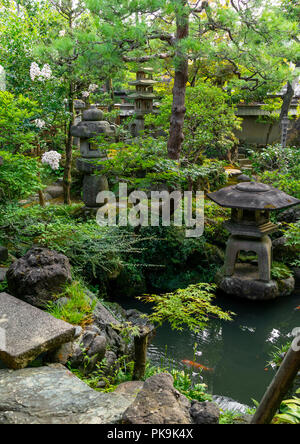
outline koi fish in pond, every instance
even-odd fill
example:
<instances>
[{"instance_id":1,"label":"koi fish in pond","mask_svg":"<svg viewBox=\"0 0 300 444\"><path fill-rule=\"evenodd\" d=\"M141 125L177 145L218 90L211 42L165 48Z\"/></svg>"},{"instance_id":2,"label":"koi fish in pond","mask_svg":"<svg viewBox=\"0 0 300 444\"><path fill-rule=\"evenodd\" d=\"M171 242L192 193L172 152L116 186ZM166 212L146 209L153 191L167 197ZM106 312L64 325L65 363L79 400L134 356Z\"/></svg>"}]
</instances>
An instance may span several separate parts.
<instances>
[{"instance_id":1,"label":"koi fish in pond","mask_svg":"<svg viewBox=\"0 0 300 444\"><path fill-rule=\"evenodd\" d=\"M185 365L190 366L196 368L203 369L201 370L212 372L213 370L213 368L209 368L202 365L198 363L188 360L182 360L181 362Z\"/></svg>"},{"instance_id":2,"label":"koi fish in pond","mask_svg":"<svg viewBox=\"0 0 300 444\"><path fill-rule=\"evenodd\" d=\"M300 310L300 306L299 306L294 309L296 310Z\"/></svg>"}]
</instances>

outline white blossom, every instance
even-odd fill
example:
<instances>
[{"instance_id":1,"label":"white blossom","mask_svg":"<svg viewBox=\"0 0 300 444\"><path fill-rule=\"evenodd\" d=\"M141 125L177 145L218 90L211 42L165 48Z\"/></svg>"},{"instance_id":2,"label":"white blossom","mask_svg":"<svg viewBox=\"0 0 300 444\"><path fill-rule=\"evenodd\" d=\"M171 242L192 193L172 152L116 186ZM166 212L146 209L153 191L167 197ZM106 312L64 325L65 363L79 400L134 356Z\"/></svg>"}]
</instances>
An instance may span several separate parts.
<instances>
[{"instance_id":1,"label":"white blossom","mask_svg":"<svg viewBox=\"0 0 300 444\"><path fill-rule=\"evenodd\" d=\"M46 125L44 120L40 119L36 119L35 121L34 119L34 122L37 128L41 129L45 127L45 125Z\"/></svg>"},{"instance_id":2,"label":"white blossom","mask_svg":"<svg viewBox=\"0 0 300 444\"><path fill-rule=\"evenodd\" d=\"M59 32L59 37L64 37L66 33L66 29L65 31L64 29Z\"/></svg>"},{"instance_id":3,"label":"white blossom","mask_svg":"<svg viewBox=\"0 0 300 444\"><path fill-rule=\"evenodd\" d=\"M93 93L94 92L97 90L98 86L97 84L90 84L88 90Z\"/></svg>"},{"instance_id":4,"label":"white blossom","mask_svg":"<svg viewBox=\"0 0 300 444\"><path fill-rule=\"evenodd\" d=\"M59 166L59 163L61 159L61 154L56 151L47 151L49 152L45 152L42 157L42 163L50 166L52 170L58 170Z\"/></svg>"},{"instance_id":5,"label":"white blossom","mask_svg":"<svg viewBox=\"0 0 300 444\"><path fill-rule=\"evenodd\" d=\"M52 71L50 66L49 64L45 64L42 69L41 72L42 77L43 77L48 80L50 79L52 75Z\"/></svg>"},{"instance_id":6,"label":"white blossom","mask_svg":"<svg viewBox=\"0 0 300 444\"><path fill-rule=\"evenodd\" d=\"M86 98L90 96L90 92L88 91L83 91L82 94L83 97Z\"/></svg>"},{"instance_id":7,"label":"white blossom","mask_svg":"<svg viewBox=\"0 0 300 444\"><path fill-rule=\"evenodd\" d=\"M33 62L32 64L31 62L30 71L30 76L32 81L34 81L36 77L39 77L40 75L40 69L38 65L36 64L38 63Z\"/></svg>"},{"instance_id":8,"label":"white blossom","mask_svg":"<svg viewBox=\"0 0 300 444\"><path fill-rule=\"evenodd\" d=\"M32 62L30 68L30 76L32 81L33 81L37 78L39 81L48 80L50 79L52 75L52 71L50 66L49 64L45 64L41 70L36 62Z\"/></svg>"}]
</instances>

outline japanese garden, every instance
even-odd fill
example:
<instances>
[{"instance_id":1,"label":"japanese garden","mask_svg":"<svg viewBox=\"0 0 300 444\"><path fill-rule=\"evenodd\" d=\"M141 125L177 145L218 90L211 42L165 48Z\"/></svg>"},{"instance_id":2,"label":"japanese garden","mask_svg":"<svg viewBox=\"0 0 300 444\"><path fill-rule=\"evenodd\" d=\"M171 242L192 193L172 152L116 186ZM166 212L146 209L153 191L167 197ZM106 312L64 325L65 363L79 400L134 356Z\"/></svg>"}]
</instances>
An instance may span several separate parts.
<instances>
[{"instance_id":1,"label":"japanese garden","mask_svg":"<svg viewBox=\"0 0 300 444\"><path fill-rule=\"evenodd\" d=\"M300 0L0 0L0 424L94 424L115 426L106 438L141 438L142 430L131 436L117 426L190 425L173 438L190 438L201 424L300 424Z\"/></svg>"}]
</instances>

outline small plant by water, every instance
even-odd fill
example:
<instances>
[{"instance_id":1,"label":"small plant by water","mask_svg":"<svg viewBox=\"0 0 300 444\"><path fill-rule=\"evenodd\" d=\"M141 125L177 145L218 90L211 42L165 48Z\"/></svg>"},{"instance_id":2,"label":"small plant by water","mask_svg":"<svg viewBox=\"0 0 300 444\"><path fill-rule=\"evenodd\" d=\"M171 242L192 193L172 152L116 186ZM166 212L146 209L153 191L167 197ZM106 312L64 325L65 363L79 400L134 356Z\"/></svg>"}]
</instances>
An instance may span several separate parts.
<instances>
[{"instance_id":1,"label":"small plant by water","mask_svg":"<svg viewBox=\"0 0 300 444\"><path fill-rule=\"evenodd\" d=\"M91 301L86 294L86 288L80 281L73 281L72 283L67 285L62 293L56 296L58 301L61 298L66 298L66 302L62 303L56 301L48 303L47 310L52 316L70 323L70 324L83 326L92 322L92 316L97 300Z\"/></svg>"}]
</instances>

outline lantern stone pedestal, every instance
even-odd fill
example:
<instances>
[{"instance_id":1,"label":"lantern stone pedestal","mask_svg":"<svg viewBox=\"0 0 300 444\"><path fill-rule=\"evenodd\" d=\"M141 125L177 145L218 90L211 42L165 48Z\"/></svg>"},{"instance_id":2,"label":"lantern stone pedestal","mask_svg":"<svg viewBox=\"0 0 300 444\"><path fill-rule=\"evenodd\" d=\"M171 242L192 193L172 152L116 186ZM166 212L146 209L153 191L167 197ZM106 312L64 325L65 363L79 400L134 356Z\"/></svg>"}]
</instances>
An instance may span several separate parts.
<instances>
[{"instance_id":1,"label":"lantern stone pedestal","mask_svg":"<svg viewBox=\"0 0 300 444\"><path fill-rule=\"evenodd\" d=\"M295 285L295 281L293 277L287 279L277 280L271 280L267 282L260 280L258 270L256 265L248 264L236 264L234 274L231 276L226 276L224 268L219 271L216 276L215 279L219 289L225 293L236 297L254 300L268 300L275 299L282 296L289 296L294 291Z\"/></svg>"},{"instance_id":2,"label":"lantern stone pedestal","mask_svg":"<svg viewBox=\"0 0 300 444\"><path fill-rule=\"evenodd\" d=\"M272 299L291 294L295 286L294 278L290 278L276 281L271 279L272 257L272 242L269 235L277 230L277 226L271 222L269 212L290 207L299 204L299 200L283 192L265 184L253 182L243 182L237 185L224 188L216 192L208 194L209 198L221 206L231 208L231 219L225 222L225 227L231 234L227 243L224 268L215 276L219 288L228 294L249 299L263 300ZM255 253L257 257L257 264L238 264L238 258L241 251Z\"/></svg>"}]
</instances>

